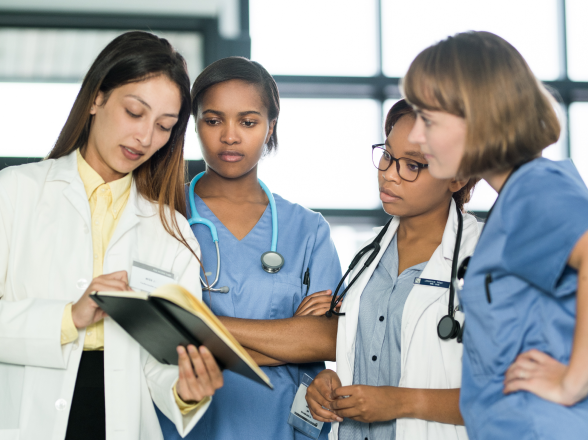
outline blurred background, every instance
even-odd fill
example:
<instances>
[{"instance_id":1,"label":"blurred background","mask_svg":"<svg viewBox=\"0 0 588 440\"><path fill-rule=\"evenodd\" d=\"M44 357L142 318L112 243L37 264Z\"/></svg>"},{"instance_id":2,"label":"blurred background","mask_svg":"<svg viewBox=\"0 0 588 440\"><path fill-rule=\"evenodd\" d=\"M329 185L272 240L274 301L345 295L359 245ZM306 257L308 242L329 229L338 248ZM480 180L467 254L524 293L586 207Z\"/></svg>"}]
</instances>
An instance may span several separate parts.
<instances>
[{"instance_id":1,"label":"blurred background","mask_svg":"<svg viewBox=\"0 0 588 440\"><path fill-rule=\"evenodd\" d=\"M0 167L42 159L52 147L76 97L83 76L101 49L118 34L131 29L149 30L168 39L186 58L192 82L205 66L222 57L239 54L262 63L276 79L283 99L278 131L280 143L277 153L263 159L259 175L273 192L323 214L332 226L332 233L344 267L348 265L356 249L372 235L372 227L383 224L387 218L380 206L375 167L371 163L371 144L383 142L383 117L400 95L398 84L413 58L426 47L451 34L468 30L488 30L510 41L526 59L536 75L550 87L561 103L558 109L564 130L558 143L545 150L545 156L555 159L571 158L588 182L588 25L588 0L165 0L92 0L0 0ZM468 208L483 218L495 199L492 189L480 183ZM186 153L191 175L204 167L192 121L187 134Z\"/></svg>"}]
</instances>

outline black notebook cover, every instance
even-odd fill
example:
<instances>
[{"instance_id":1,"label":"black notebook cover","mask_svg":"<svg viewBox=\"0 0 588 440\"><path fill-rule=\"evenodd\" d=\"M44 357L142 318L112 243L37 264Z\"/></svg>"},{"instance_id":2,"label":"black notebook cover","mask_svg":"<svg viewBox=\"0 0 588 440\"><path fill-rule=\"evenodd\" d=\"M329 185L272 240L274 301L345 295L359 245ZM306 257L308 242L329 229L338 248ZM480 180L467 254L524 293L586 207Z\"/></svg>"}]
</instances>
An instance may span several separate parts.
<instances>
[{"instance_id":1,"label":"black notebook cover","mask_svg":"<svg viewBox=\"0 0 588 440\"><path fill-rule=\"evenodd\" d=\"M178 355L176 349L178 345L186 346L191 343L196 346L205 345L214 356L220 368L229 370L274 389L271 385L267 383L245 362L200 318L169 301L165 299L157 297L136 298L106 295L96 292L90 295L94 301L132 337L155 358L161 363L171 365L178 365Z\"/></svg>"}]
</instances>

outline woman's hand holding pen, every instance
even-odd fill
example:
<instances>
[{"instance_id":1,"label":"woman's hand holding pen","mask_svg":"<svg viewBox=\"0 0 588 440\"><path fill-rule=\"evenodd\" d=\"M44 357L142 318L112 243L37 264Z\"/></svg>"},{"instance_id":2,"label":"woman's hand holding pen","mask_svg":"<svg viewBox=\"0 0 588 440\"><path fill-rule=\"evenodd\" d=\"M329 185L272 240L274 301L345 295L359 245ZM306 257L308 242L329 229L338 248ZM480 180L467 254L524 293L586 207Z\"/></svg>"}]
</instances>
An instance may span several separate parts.
<instances>
[{"instance_id":1,"label":"woman's hand holding pen","mask_svg":"<svg viewBox=\"0 0 588 440\"><path fill-rule=\"evenodd\" d=\"M294 316L304 316L308 315L321 316L325 314L330 308L332 297L332 290L325 290L317 292L305 297L299 306ZM335 309L337 311L339 310L341 303L339 303Z\"/></svg>"},{"instance_id":2,"label":"woman's hand holding pen","mask_svg":"<svg viewBox=\"0 0 588 440\"><path fill-rule=\"evenodd\" d=\"M98 276L94 278L82 296L72 307L72 316L74 324L77 329L82 329L103 319L107 316L94 301L90 298L90 294L97 291L128 291L132 290L128 284L128 276L126 271L118 271L110 274Z\"/></svg>"},{"instance_id":3,"label":"woman's hand holding pen","mask_svg":"<svg viewBox=\"0 0 588 440\"><path fill-rule=\"evenodd\" d=\"M215 391L223 386L223 378L222 373L210 351L203 345L198 349L193 345L188 345L187 349L181 346L177 348L178 355L179 377L176 387L177 394L184 402L189 403L199 402L206 397L214 395Z\"/></svg>"}]
</instances>

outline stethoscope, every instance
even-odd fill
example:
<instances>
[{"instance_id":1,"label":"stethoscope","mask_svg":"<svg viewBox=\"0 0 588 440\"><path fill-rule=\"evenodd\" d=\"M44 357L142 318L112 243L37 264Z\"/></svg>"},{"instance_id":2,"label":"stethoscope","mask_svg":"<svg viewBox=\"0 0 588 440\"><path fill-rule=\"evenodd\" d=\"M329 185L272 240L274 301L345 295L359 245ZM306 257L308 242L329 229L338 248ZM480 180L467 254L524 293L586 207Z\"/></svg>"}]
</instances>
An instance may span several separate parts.
<instances>
[{"instance_id":1,"label":"stethoscope","mask_svg":"<svg viewBox=\"0 0 588 440\"><path fill-rule=\"evenodd\" d=\"M218 241L219 242L217 230L214 224L210 221L201 217L198 212L195 204L194 191L195 185L205 173L201 172L191 180L189 191L189 200L192 217L188 220L191 227L193 224L201 224L207 226L211 233L212 239L216 247L217 261L217 268L215 280L208 286L200 276L202 288L213 292L228 293L230 289L226 286L218 288L213 288L219 280L221 261ZM277 209L273 195L262 181L258 179L259 184L264 191L268 198L272 217L272 238L270 251L263 253L261 257L261 262L263 270L269 273L277 273L283 266L285 262L284 257L277 252L278 230L278 226Z\"/></svg>"},{"instance_id":2,"label":"stethoscope","mask_svg":"<svg viewBox=\"0 0 588 440\"><path fill-rule=\"evenodd\" d=\"M346 313L340 313L334 310L356 281L375 259L381 248L380 243L387 231L392 220L391 218L373 241L358 252L350 264L348 269L340 281L332 298L330 309L324 314L328 317L334 315L343 317ZM456 307L454 309L455 289L453 281L456 277L460 247L463 229L463 215L457 208L458 227L455 246L453 256L448 309L448 314L442 317L438 324L437 329L438 336L444 340L456 338L460 335L461 325L455 318ZM361 269L339 296L338 293L343 283L351 271L356 267L360 260L369 251L373 251L365 261Z\"/></svg>"}]
</instances>

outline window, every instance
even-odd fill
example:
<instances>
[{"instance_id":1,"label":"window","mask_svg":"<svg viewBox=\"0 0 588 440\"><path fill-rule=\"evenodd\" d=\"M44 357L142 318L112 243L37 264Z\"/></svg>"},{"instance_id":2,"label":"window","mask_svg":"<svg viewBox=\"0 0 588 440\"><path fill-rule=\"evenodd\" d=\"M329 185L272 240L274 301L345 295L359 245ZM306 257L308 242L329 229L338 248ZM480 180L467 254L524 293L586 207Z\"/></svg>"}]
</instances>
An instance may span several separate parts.
<instances>
[{"instance_id":1,"label":"window","mask_svg":"<svg viewBox=\"0 0 588 440\"><path fill-rule=\"evenodd\" d=\"M383 71L386 75L392 77L402 77L406 72L411 62L419 52L438 41L456 33L471 30L483 30L493 32L504 38L516 47L525 58L536 75L542 79L555 80L561 75L558 48L559 40L557 22L557 0L495 0L486 2L466 0L414 0L408 1L382 0Z\"/></svg>"},{"instance_id":2,"label":"window","mask_svg":"<svg viewBox=\"0 0 588 440\"><path fill-rule=\"evenodd\" d=\"M375 209L380 205L376 171L371 160L371 144L376 143L381 139L380 116L380 106L378 101L363 99L291 99L282 99L278 131L279 146L277 153L266 158L261 162L259 175L272 191L291 201L312 208L343 209Z\"/></svg>"},{"instance_id":3,"label":"window","mask_svg":"<svg viewBox=\"0 0 588 440\"><path fill-rule=\"evenodd\" d=\"M258 61L272 74L290 75L372 76L378 73L378 23L377 0L303 0L284 2L277 2L273 0L250 0L250 16L252 44L252 59Z\"/></svg>"}]
</instances>

